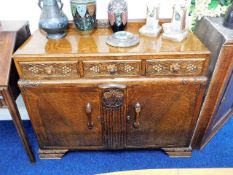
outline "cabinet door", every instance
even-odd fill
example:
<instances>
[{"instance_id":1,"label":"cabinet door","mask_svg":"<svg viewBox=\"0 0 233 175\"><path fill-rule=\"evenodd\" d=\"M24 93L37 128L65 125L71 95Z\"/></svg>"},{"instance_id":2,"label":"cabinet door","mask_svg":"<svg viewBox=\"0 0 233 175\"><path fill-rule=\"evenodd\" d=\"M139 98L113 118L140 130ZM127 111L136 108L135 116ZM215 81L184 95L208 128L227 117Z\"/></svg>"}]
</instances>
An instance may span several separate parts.
<instances>
[{"instance_id":1,"label":"cabinet door","mask_svg":"<svg viewBox=\"0 0 233 175\"><path fill-rule=\"evenodd\" d=\"M99 93L97 88L89 87L78 87L74 85L45 84L32 84L28 85L28 82L20 83L23 96L34 128L37 134L40 146L42 148L58 147L59 148L78 149L84 147L97 147L102 146L101 122L98 120L100 114Z\"/></svg>"},{"instance_id":2,"label":"cabinet door","mask_svg":"<svg viewBox=\"0 0 233 175\"><path fill-rule=\"evenodd\" d=\"M151 82L141 82L139 86L128 86L128 118L129 120L127 126L127 146L130 147L142 147L140 146L149 147L188 147L195 127L203 95L205 80L202 79L196 80L189 79L185 80L175 79L158 79Z\"/></svg>"}]
</instances>

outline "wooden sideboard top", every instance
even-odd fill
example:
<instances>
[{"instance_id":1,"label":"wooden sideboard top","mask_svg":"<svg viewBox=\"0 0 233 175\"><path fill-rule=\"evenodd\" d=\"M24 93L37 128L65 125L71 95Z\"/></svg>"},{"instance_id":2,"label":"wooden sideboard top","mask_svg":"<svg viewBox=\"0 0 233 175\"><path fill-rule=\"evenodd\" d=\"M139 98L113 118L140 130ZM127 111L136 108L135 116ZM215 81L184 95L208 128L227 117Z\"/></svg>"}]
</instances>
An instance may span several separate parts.
<instances>
[{"instance_id":1,"label":"wooden sideboard top","mask_svg":"<svg viewBox=\"0 0 233 175\"><path fill-rule=\"evenodd\" d=\"M223 36L226 41L224 42L228 43L233 44L233 30L224 26L223 27L224 17L216 17L218 18L210 17L205 17L203 21L205 20L206 23L208 23L208 25L213 26L214 29L219 32L219 34ZM213 33L212 30L211 33ZM204 33L204 30L203 31Z\"/></svg>"},{"instance_id":2,"label":"wooden sideboard top","mask_svg":"<svg viewBox=\"0 0 233 175\"><path fill-rule=\"evenodd\" d=\"M14 51L15 47L16 41L17 32L22 28L29 24L25 21L1 21L0 19L0 86L8 86L9 79L12 60L12 55Z\"/></svg>"},{"instance_id":3,"label":"wooden sideboard top","mask_svg":"<svg viewBox=\"0 0 233 175\"><path fill-rule=\"evenodd\" d=\"M4 20L0 20L0 32L8 31L9 32L18 31L25 26L29 24L28 23L27 21L19 21L9 20L11 21L7 20L6 21Z\"/></svg>"},{"instance_id":4,"label":"wooden sideboard top","mask_svg":"<svg viewBox=\"0 0 233 175\"><path fill-rule=\"evenodd\" d=\"M94 56L118 56L117 59L121 59L120 56L149 55L155 56L168 55L185 55L189 55L198 54L204 57L209 57L210 52L208 50L199 40L194 34L190 32L188 38L181 43L178 43L162 39L161 35L157 38L152 38L148 37L140 36L140 44L136 46L128 48L115 48L107 45L105 41L108 36L112 34L112 31L108 28L99 28L89 35L80 35L77 30L70 26L67 36L65 38L58 40L48 40L45 35L39 30L36 31L27 42L18 49L14 56L15 57L56 57L71 57ZM145 23L133 22L135 23L129 23L126 30L131 32L137 35L139 35L138 29Z\"/></svg>"},{"instance_id":5,"label":"wooden sideboard top","mask_svg":"<svg viewBox=\"0 0 233 175\"><path fill-rule=\"evenodd\" d=\"M9 77L11 66L12 59L11 59L13 51L14 51L15 42L16 38L16 33L8 32L1 32L0 30L0 87L3 86L7 86L9 81Z\"/></svg>"}]
</instances>

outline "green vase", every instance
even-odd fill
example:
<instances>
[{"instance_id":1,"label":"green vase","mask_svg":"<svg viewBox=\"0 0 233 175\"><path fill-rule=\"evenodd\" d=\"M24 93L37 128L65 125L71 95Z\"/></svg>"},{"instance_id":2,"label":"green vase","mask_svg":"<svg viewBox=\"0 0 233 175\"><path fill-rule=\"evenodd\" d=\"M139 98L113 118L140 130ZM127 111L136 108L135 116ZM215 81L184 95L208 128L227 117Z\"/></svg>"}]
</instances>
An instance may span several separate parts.
<instances>
[{"instance_id":1,"label":"green vase","mask_svg":"<svg viewBox=\"0 0 233 175\"><path fill-rule=\"evenodd\" d=\"M82 33L89 33L93 31L95 29L96 25L96 0L70 0L71 6L71 10L75 25L78 30Z\"/></svg>"}]
</instances>

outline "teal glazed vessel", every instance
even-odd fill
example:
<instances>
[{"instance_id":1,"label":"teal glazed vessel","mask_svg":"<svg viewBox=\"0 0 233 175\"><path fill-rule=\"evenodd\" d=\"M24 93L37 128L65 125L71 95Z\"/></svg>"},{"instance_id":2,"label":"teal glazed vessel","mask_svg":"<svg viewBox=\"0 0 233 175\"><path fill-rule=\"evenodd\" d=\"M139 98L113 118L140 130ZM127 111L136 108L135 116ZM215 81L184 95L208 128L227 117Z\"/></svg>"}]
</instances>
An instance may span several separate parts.
<instances>
[{"instance_id":1,"label":"teal glazed vessel","mask_svg":"<svg viewBox=\"0 0 233 175\"><path fill-rule=\"evenodd\" d=\"M75 25L79 31L83 34L87 34L92 32L95 29L96 25L96 0L70 0L71 4L71 10L73 17Z\"/></svg>"},{"instance_id":2,"label":"teal glazed vessel","mask_svg":"<svg viewBox=\"0 0 233 175\"><path fill-rule=\"evenodd\" d=\"M62 10L63 6L63 2L62 4L61 0L39 0L38 4L42 11L39 22L39 28L46 32L47 34L47 38L52 39L59 39L64 37L65 35L66 37L66 30L68 26L68 19L65 15Z\"/></svg>"}]
</instances>

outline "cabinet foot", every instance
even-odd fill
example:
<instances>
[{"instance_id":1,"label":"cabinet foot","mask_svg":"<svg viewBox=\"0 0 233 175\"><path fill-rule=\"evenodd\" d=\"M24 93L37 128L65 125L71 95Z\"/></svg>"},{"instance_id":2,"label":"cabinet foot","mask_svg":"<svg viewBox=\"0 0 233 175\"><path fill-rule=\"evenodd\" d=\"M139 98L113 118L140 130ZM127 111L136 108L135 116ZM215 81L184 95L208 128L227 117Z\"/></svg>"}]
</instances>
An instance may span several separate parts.
<instances>
[{"instance_id":1,"label":"cabinet foot","mask_svg":"<svg viewBox=\"0 0 233 175\"><path fill-rule=\"evenodd\" d=\"M61 159L65 154L66 152L67 154L68 150L45 150L39 149L39 155L40 159Z\"/></svg>"},{"instance_id":2,"label":"cabinet foot","mask_svg":"<svg viewBox=\"0 0 233 175\"><path fill-rule=\"evenodd\" d=\"M190 148L162 148L169 157L191 157L192 155L192 149Z\"/></svg>"}]
</instances>

